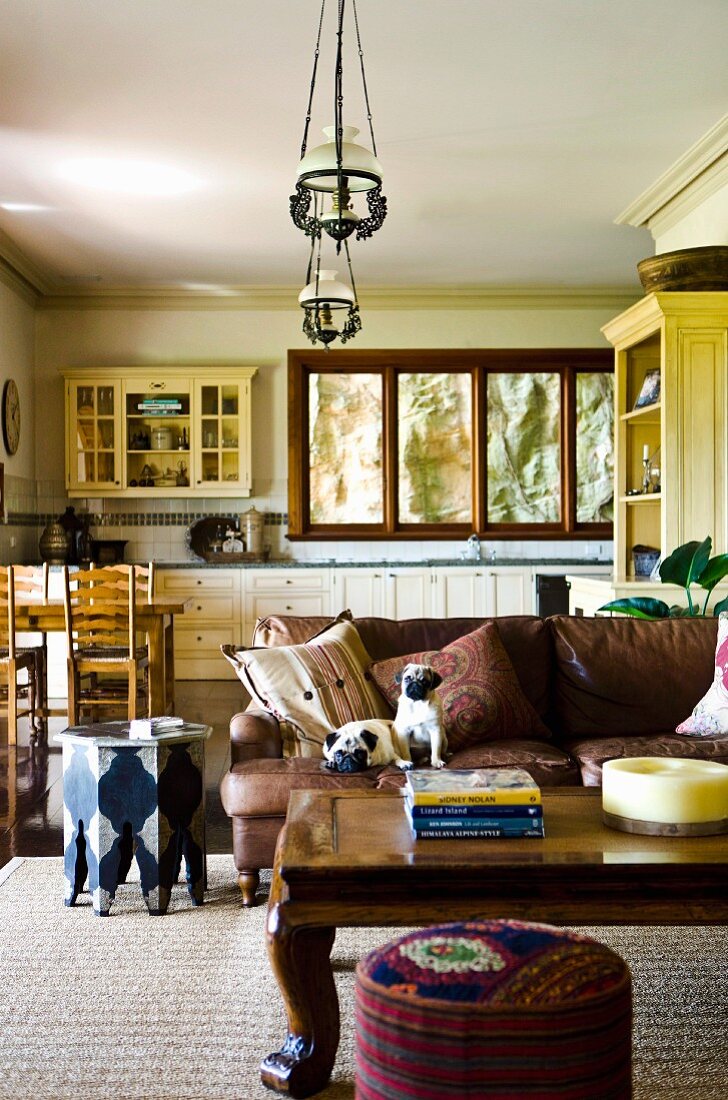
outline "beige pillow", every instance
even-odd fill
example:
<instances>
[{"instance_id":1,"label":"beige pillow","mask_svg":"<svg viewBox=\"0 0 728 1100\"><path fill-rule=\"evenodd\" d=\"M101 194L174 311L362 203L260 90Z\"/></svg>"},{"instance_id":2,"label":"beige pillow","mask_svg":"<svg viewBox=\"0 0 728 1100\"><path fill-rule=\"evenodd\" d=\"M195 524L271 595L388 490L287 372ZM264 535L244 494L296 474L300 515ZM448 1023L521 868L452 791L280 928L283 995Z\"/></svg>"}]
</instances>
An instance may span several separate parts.
<instances>
[{"instance_id":1,"label":"beige pillow","mask_svg":"<svg viewBox=\"0 0 728 1100\"><path fill-rule=\"evenodd\" d=\"M391 711L366 672L371 660L355 627L349 622L339 622L306 643L289 646L235 650L223 646L223 653L235 668L238 676L259 704L278 718L281 724L284 756L323 757L322 746L327 735L349 721L391 717Z\"/></svg>"}]
</instances>

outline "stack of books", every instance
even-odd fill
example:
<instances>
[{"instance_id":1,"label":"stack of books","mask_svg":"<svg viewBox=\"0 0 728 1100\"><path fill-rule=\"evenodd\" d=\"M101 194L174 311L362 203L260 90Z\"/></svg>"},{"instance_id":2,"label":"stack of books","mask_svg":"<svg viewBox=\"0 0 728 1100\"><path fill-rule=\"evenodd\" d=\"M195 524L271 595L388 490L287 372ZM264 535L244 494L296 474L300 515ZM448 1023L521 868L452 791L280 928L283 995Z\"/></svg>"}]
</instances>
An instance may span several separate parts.
<instances>
[{"instance_id":1,"label":"stack of books","mask_svg":"<svg viewBox=\"0 0 728 1100\"><path fill-rule=\"evenodd\" d=\"M544 837L543 811L540 789L530 775L521 768L484 768L471 770L416 770L408 773L405 790L407 813L415 839L496 838Z\"/></svg>"},{"instance_id":2,"label":"stack of books","mask_svg":"<svg viewBox=\"0 0 728 1100\"><path fill-rule=\"evenodd\" d=\"M136 405L139 412L152 416L157 416L171 415L180 412L182 408L181 401L177 398L170 398L157 397L153 398L146 398Z\"/></svg>"}]
</instances>

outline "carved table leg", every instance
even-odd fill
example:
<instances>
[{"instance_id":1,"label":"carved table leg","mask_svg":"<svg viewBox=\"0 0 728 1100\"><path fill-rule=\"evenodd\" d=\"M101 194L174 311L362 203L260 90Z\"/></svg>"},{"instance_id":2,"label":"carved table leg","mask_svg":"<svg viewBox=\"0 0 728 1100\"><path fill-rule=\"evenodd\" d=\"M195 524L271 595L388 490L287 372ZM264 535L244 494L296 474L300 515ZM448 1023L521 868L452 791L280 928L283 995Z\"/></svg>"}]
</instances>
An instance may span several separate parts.
<instances>
[{"instance_id":1,"label":"carved table leg","mask_svg":"<svg viewBox=\"0 0 728 1100\"><path fill-rule=\"evenodd\" d=\"M339 1041L339 1005L329 956L335 937L335 928L290 927L280 907L274 904L269 910L267 939L269 958L284 1000L288 1021L288 1034L281 1050L268 1055L261 1063L261 1080L267 1087L295 1098L305 1098L323 1089L330 1078Z\"/></svg>"},{"instance_id":2,"label":"carved table leg","mask_svg":"<svg viewBox=\"0 0 728 1100\"><path fill-rule=\"evenodd\" d=\"M255 898L260 879L259 870L238 872L238 884L242 894L244 907L250 907L255 906L256 902Z\"/></svg>"}]
</instances>

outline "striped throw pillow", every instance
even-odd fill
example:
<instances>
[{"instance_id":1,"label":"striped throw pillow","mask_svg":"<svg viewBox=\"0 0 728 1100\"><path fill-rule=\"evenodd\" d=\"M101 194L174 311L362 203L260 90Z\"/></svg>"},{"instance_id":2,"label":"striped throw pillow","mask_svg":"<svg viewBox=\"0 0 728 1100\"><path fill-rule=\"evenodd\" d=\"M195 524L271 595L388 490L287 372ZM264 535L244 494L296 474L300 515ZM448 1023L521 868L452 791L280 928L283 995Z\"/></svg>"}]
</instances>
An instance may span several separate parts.
<instances>
[{"instance_id":1,"label":"striped throw pillow","mask_svg":"<svg viewBox=\"0 0 728 1100\"><path fill-rule=\"evenodd\" d=\"M236 650L232 653L223 651L235 668L240 679L260 705L278 718L281 725L284 756L323 757L322 746L327 735L349 721L391 717L390 709L377 690L367 671L371 660L355 627L349 622L338 622L306 643L288 646Z\"/></svg>"}]
</instances>

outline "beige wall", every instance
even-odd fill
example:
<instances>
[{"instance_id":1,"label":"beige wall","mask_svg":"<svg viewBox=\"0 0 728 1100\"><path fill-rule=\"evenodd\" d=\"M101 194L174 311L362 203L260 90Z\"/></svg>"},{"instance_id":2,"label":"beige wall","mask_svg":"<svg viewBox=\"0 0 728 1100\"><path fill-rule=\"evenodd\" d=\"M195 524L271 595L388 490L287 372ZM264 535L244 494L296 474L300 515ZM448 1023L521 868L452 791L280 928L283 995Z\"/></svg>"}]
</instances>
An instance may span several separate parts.
<instances>
[{"instance_id":1,"label":"beige wall","mask_svg":"<svg viewBox=\"0 0 728 1100\"><path fill-rule=\"evenodd\" d=\"M63 393L59 369L69 366L99 366L186 361L240 360L260 368L253 384L253 466L255 495L272 506L284 506L287 475L287 414L286 349L305 347L300 311L208 310L147 309L40 310L37 315L37 477L44 480L57 477L63 462ZM580 309L446 310L363 310L363 330L355 339L358 348L398 347L529 347L550 346L607 347L599 328L618 312L620 308Z\"/></svg>"}]
</instances>

